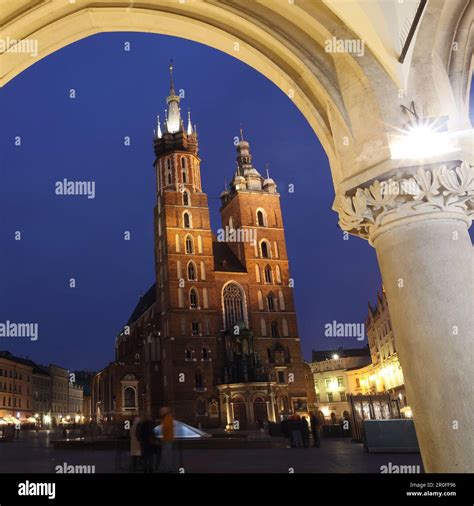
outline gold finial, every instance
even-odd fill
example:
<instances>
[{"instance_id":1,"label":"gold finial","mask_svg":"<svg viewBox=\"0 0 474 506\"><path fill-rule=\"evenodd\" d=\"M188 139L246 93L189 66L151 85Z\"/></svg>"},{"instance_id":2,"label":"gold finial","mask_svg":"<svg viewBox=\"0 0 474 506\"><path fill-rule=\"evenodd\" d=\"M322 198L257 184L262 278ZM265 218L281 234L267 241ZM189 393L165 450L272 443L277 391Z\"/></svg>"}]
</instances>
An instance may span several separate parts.
<instances>
[{"instance_id":1,"label":"gold finial","mask_svg":"<svg viewBox=\"0 0 474 506\"><path fill-rule=\"evenodd\" d=\"M243 129L241 124L240 131L241 142L242 141L244 141L243 133Z\"/></svg>"}]
</instances>

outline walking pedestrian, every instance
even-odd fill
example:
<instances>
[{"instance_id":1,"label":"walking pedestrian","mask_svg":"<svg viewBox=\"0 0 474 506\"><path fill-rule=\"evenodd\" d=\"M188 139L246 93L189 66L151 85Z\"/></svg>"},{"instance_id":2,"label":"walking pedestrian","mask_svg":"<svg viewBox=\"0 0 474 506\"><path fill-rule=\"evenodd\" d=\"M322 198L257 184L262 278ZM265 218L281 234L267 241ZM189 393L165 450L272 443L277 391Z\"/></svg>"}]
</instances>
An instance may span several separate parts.
<instances>
[{"instance_id":1,"label":"walking pedestrian","mask_svg":"<svg viewBox=\"0 0 474 506\"><path fill-rule=\"evenodd\" d=\"M150 418L145 418L138 426L138 438L140 443L142 458L143 469L144 473L151 473L153 470L153 463L154 445L156 441L153 430L153 424Z\"/></svg>"},{"instance_id":2,"label":"walking pedestrian","mask_svg":"<svg viewBox=\"0 0 474 506\"><path fill-rule=\"evenodd\" d=\"M291 440L291 447L303 447L303 441L301 429L300 418L297 414L294 414L289 417L288 422L288 427L290 432Z\"/></svg>"},{"instance_id":3,"label":"walking pedestrian","mask_svg":"<svg viewBox=\"0 0 474 506\"><path fill-rule=\"evenodd\" d=\"M320 435L321 421L319 417L316 413L312 412L310 416L310 420L311 430L313 437L313 446L316 447L320 447L320 443L321 439Z\"/></svg>"},{"instance_id":4,"label":"walking pedestrian","mask_svg":"<svg viewBox=\"0 0 474 506\"><path fill-rule=\"evenodd\" d=\"M309 447L310 439L310 434L308 422L306 417L302 415L300 422L302 436L303 444L304 447L307 448Z\"/></svg>"},{"instance_id":5,"label":"walking pedestrian","mask_svg":"<svg viewBox=\"0 0 474 506\"><path fill-rule=\"evenodd\" d=\"M138 464L142 456L141 446L138 432L141 421L140 417L136 416L132 424L130 431L130 446L131 468L131 472L137 472L138 468Z\"/></svg>"},{"instance_id":6,"label":"walking pedestrian","mask_svg":"<svg viewBox=\"0 0 474 506\"><path fill-rule=\"evenodd\" d=\"M282 435L285 437L287 444L287 448L290 448L291 444L291 436L289 428L289 422L285 415L285 417L281 420L280 424L281 430Z\"/></svg>"},{"instance_id":7,"label":"walking pedestrian","mask_svg":"<svg viewBox=\"0 0 474 506\"><path fill-rule=\"evenodd\" d=\"M174 421L170 409L166 407L160 409L162 432L162 443L161 460L159 468L159 472L168 473L174 471Z\"/></svg>"}]
</instances>

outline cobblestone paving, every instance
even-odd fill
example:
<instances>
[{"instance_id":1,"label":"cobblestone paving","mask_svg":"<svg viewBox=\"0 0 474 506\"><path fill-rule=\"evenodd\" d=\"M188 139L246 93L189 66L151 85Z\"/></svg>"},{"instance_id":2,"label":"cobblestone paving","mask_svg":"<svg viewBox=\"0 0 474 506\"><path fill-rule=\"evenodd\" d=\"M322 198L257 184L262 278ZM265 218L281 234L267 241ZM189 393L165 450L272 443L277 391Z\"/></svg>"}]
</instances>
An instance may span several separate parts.
<instances>
[{"instance_id":1,"label":"cobblestone paving","mask_svg":"<svg viewBox=\"0 0 474 506\"><path fill-rule=\"evenodd\" d=\"M186 473L286 473L290 472L301 473L343 473L360 472L379 473L382 465L406 465L422 467L420 454L403 454L395 453L373 454L365 453L361 444L354 443L347 439L325 439L320 448L279 448L257 449L200 449L184 450L180 456L180 465ZM0 442L0 473L16 472L23 473L54 473L56 466L65 463L72 465L95 465L95 473L126 472L129 468L129 460L127 452L91 450L54 450L49 444L49 436L45 433L22 433L20 440L11 442Z\"/></svg>"}]
</instances>

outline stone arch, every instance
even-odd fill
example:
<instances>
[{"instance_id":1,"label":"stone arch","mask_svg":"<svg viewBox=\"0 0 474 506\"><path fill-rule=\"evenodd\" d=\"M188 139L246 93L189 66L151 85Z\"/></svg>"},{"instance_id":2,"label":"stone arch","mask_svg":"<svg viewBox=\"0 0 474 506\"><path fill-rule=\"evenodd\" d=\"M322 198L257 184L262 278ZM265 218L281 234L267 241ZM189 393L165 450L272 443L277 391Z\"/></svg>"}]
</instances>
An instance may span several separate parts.
<instances>
[{"instance_id":1,"label":"stone arch","mask_svg":"<svg viewBox=\"0 0 474 506\"><path fill-rule=\"evenodd\" d=\"M185 38L217 49L243 61L264 75L288 95L306 118L322 143L332 166L339 165L333 136L336 123L339 136L352 135L344 95L338 81L342 67L357 83L365 71L377 74L378 81L391 79L371 54L362 59L350 54L338 54L336 58L325 50L325 42L333 36L354 38L354 31L323 2L304 4L273 2L267 4L243 5L232 0L224 3L197 2L171 5L160 0L149 0L139 7L131 7L128 0L111 0L105 5L95 5L93 0L84 0L80 2L38 5L34 3L22 9L4 9L4 20L9 29L7 35L17 39L33 37L38 41L39 52L35 58L28 54L7 53L2 56L0 87L37 61L74 42L101 32L132 31L155 33ZM369 100L374 91L370 88L365 91L365 99Z\"/></svg>"},{"instance_id":2,"label":"stone arch","mask_svg":"<svg viewBox=\"0 0 474 506\"><path fill-rule=\"evenodd\" d=\"M0 53L0 87L40 59L69 44L100 32L131 31L158 33L185 38L213 47L241 60L268 78L292 99L316 133L329 159L337 198L333 208L352 217L359 236L365 237L363 220L367 217L381 227L374 242L389 303L400 358L420 427L419 438L425 470L429 472L473 471L474 440L471 434L467 442L458 435L462 431L446 431L440 436L440 427L449 425L451 413L456 411L460 426L470 426L471 412L456 396L449 397L449 386L453 381L463 384L466 375L474 373L472 362L464 351L470 344L470 336L465 333L449 348L444 346L446 333L442 325L450 319L462 322L463 328L473 328L468 318L472 311L465 293L472 293L471 277L472 244L465 226L471 223L461 202L459 174L465 181L473 168L459 162L474 163L467 112L472 65L472 1L427 1L408 59L400 66L396 47L385 42L384 33L389 22L396 2L353 0L349 2L243 2L238 0L186 2L170 2L163 0L145 0L136 8L127 0L109 0L98 5L94 0L75 2L41 2L31 1L3 3L0 18L3 39L34 39L38 44L38 56L10 51ZM437 164L425 172L435 177L441 173L449 188L441 187L439 194L449 193L452 211L435 209L425 214L407 213L407 202L396 202L398 220L393 209L385 210L373 193L366 198L372 183L394 176L405 177L423 168L417 160L391 161L387 126L402 128L407 119L399 107L412 101L420 105L423 114L449 116L448 131L460 134L458 153L424 159L424 168ZM366 52L358 57L348 52L333 54L325 51L325 44L333 38L366 40ZM439 373L429 384L417 381L420 355L426 358ZM411 286L424 286L426 295L421 302L415 290L406 289L402 298L394 279L395 271L398 278L411 277ZM458 55L451 51L451 42L464 37L464 43ZM452 241L452 231L462 222L462 241ZM426 245L432 237L430 268L426 268ZM445 290L444 304L432 304L439 301L438 285ZM416 324L408 312L416 306ZM438 400L442 394L448 404L440 406ZM446 162L452 167L444 171Z\"/></svg>"}]
</instances>

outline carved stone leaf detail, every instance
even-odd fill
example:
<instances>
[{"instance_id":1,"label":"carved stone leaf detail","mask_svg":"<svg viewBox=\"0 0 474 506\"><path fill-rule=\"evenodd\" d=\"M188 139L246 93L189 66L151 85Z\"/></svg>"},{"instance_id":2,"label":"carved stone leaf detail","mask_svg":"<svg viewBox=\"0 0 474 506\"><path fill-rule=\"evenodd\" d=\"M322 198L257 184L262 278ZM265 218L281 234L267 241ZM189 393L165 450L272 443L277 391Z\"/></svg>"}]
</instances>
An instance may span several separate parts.
<instances>
[{"instance_id":1,"label":"carved stone leaf detail","mask_svg":"<svg viewBox=\"0 0 474 506\"><path fill-rule=\"evenodd\" d=\"M421 212L452 211L460 212L470 216L474 215L474 167L464 162L459 166L449 170L444 164L432 170L426 170L419 168L415 175L407 178L393 179L384 182L376 181L367 188L358 188L353 197L343 195L339 198L337 206L340 218L339 223L343 230L351 231L362 237L368 238L375 229L396 213L402 215Z\"/></svg>"},{"instance_id":2,"label":"carved stone leaf detail","mask_svg":"<svg viewBox=\"0 0 474 506\"><path fill-rule=\"evenodd\" d=\"M342 196L339 201L340 213L340 223L342 228L346 230L350 230L357 227L366 217L367 205L364 193L361 189L358 189L355 196L353 197Z\"/></svg>"},{"instance_id":3,"label":"carved stone leaf detail","mask_svg":"<svg viewBox=\"0 0 474 506\"><path fill-rule=\"evenodd\" d=\"M450 193L455 193L460 196L469 195L474 195L474 167L470 167L467 163L463 162L462 165L453 170L449 170L446 166L442 166L439 170L439 179L442 185L446 189L442 194L447 195Z\"/></svg>"},{"instance_id":4,"label":"carved stone leaf detail","mask_svg":"<svg viewBox=\"0 0 474 506\"><path fill-rule=\"evenodd\" d=\"M381 208L386 208L396 200L397 195L386 191L384 193L382 184L377 180L369 188L364 189L364 192L366 199L367 204L373 206L377 210ZM390 184L392 180L388 180L388 186L390 189Z\"/></svg>"},{"instance_id":5,"label":"carved stone leaf detail","mask_svg":"<svg viewBox=\"0 0 474 506\"><path fill-rule=\"evenodd\" d=\"M435 198L440 195L439 189L440 185L436 171L431 172L428 170L424 171L421 167L417 172L414 177L421 191L413 199L418 200L426 199L429 201L434 201L440 205L443 205L443 201L442 198Z\"/></svg>"}]
</instances>

